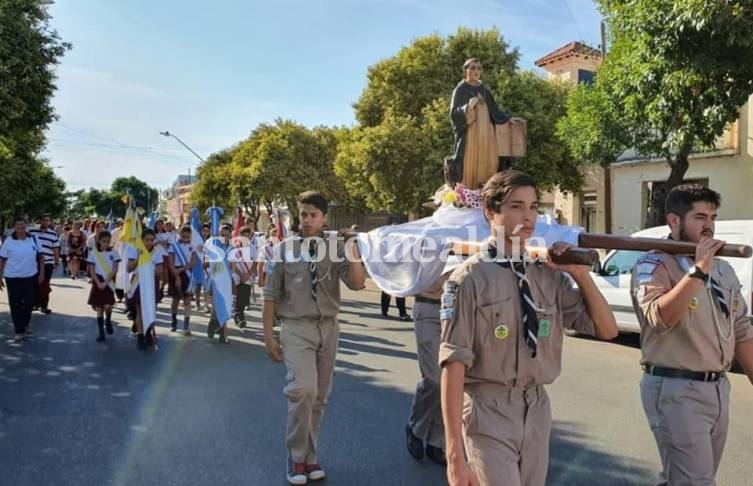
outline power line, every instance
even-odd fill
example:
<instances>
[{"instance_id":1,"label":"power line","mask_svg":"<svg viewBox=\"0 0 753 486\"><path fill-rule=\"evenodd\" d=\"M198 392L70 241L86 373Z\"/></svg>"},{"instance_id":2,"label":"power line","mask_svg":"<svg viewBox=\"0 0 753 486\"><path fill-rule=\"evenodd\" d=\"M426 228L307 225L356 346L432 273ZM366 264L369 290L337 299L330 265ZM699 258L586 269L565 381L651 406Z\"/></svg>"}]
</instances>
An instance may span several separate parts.
<instances>
[{"instance_id":1,"label":"power line","mask_svg":"<svg viewBox=\"0 0 753 486\"><path fill-rule=\"evenodd\" d=\"M66 130L83 136L99 140L125 148L135 148L151 150L178 151L183 151L179 148L137 145L125 144L117 140L111 138L100 136L100 135L71 127L57 121L56 125ZM197 147L197 149L212 152L223 149L221 147Z\"/></svg>"},{"instance_id":2,"label":"power line","mask_svg":"<svg viewBox=\"0 0 753 486\"><path fill-rule=\"evenodd\" d=\"M580 41L585 41L585 39L579 27L576 19L569 3L569 0L563 0L566 6L569 13L571 19L578 35Z\"/></svg>"}]
</instances>

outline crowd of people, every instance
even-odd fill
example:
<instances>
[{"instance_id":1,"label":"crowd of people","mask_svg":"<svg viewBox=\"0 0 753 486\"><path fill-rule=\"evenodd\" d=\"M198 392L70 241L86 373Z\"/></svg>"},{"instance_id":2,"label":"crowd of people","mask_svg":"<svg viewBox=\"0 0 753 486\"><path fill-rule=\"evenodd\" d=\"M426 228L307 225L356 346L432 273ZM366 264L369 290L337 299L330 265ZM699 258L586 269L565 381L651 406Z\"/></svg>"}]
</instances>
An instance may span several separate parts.
<instances>
[{"instance_id":1,"label":"crowd of people","mask_svg":"<svg viewBox=\"0 0 753 486\"><path fill-rule=\"evenodd\" d=\"M54 272L73 280L85 278L90 286L87 304L96 313L98 333L95 341L102 342L113 332L112 311L117 303L122 303L127 316L133 323L131 329L138 337L137 342L140 350L156 344L155 330L147 336L141 335L139 320L140 295L135 289L136 249L120 241L124 223L122 219L107 221L95 218L86 218L80 221L68 220L55 224L50 215L42 215L34 224L21 216L3 233L0 245L3 255L0 259L8 292L14 331L14 341L18 342L33 335L30 326L31 314L35 309L46 315L53 313L50 306L51 280ZM156 305L170 298L171 332L178 332L178 311L182 304L182 333L190 335L191 311L204 312L212 316L211 294L206 287L208 262L205 261L203 244L194 244L193 231L189 225L176 230L172 222L157 218L152 228L144 228L141 236L145 248L152 253L155 273L154 298ZM266 258L270 258L278 227L270 224L264 237L254 231L254 221L248 217L245 225L234 232L242 238L232 238L233 228L229 225L222 225L220 235L226 244L237 248L239 258L231 266L234 302L233 319L238 327L246 327L246 313L256 285L264 285L263 270ZM199 240L205 243L210 237L210 224L201 224ZM221 327L214 319L210 326L216 333ZM227 342L226 333L221 333L221 341ZM242 250L246 258L239 257ZM0 278L0 290L4 287Z\"/></svg>"}]
</instances>

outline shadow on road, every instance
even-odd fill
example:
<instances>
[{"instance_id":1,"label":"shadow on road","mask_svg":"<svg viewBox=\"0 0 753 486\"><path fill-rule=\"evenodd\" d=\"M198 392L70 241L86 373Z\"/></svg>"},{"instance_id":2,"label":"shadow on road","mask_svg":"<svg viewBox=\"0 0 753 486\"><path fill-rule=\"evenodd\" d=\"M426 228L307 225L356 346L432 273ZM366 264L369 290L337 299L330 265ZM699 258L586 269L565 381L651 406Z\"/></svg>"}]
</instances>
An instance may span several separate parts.
<instances>
[{"instance_id":1,"label":"shadow on road","mask_svg":"<svg viewBox=\"0 0 753 486\"><path fill-rule=\"evenodd\" d=\"M550 461L547 482L547 486L586 485L634 486L643 485L652 485L657 482L652 479L657 476L651 465L619 456L595 447L594 440L580 431L577 424L555 421L553 427L550 443Z\"/></svg>"}]
</instances>

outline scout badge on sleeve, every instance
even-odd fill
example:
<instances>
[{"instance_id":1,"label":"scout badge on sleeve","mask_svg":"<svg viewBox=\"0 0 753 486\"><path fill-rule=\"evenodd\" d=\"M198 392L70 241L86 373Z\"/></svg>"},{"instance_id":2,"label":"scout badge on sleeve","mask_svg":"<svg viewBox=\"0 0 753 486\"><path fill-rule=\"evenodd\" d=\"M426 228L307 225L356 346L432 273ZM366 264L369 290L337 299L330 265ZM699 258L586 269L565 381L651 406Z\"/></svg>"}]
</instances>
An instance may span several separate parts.
<instances>
[{"instance_id":1,"label":"scout badge on sleeve","mask_svg":"<svg viewBox=\"0 0 753 486\"><path fill-rule=\"evenodd\" d=\"M459 289L459 283L449 280L443 284L443 292L441 300L440 320L451 320L454 315L454 307Z\"/></svg>"},{"instance_id":2,"label":"scout badge on sleeve","mask_svg":"<svg viewBox=\"0 0 753 486\"><path fill-rule=\"evenodd\" d=\"M647 253L640 258L636 264L635 270L636 278L636 283L639 285L649 282L653 279L653 275L657 267L662 264L662 260L661 256L651 253Z\"/></svg>"}]
</instances>

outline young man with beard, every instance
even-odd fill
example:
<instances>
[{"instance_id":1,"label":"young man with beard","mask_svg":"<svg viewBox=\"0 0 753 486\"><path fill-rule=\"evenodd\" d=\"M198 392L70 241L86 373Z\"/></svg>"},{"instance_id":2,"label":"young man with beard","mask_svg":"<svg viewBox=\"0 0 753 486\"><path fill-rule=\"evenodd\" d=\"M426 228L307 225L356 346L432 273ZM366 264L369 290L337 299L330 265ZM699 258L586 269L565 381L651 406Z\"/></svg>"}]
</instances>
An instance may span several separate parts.
<instances>
[{"instance_id":1,"label":"young man with beard","mask_svg":"<svg viewBox=\"0 0 753 486\"><path fill-rule=\"evenodd\" d=\"M673 188L668 194L665 206L671 239L697 243L694 257L669 255L660 251L651 251L640 258L633 269L631 283L631 298L641 326L642 365L645 373L641 382L641 397L645 413L657 444L663 465L662 484L712 485L720 462L728 428L730 383L725 376L735 356L753 383L753 332L739 280L728 262L714 258L725 242L714 239L715 222L720 204L720 194L700 185L688 184Z\"/></svg>"},{"instance_id":2,"label":"young man with beard","mask_svg":"<svg viewBox=\"0 0 753 486\"><path fill-rule=\"evenodd\" d=\"M538 213L538 193L534 179L516 169L494 174L482 188L482 203L485 216L491 225L492 239L483 244L481 252L465 261L445 283L440 312L442 327L439 361L441 368L441 405L445 428L448 483L452 486L543 486L546 480L551 422L550 402L544 386L553 382L561 370L563 338L566 328L603 339L613 339L618 333L613 313L589 275L589 266L532 263L523 258L525 241L531 238ZM571 245L556 242L551 249L556 254L563 254ZM565 272L577 283L577 290Z\"/></svg>"},{"instance_id":3,"label":"young man with beard","mask_svg":"<svg viewBox=\"0 0 753 486\"><path fill-rule=\"evenodd\" d=\"M288 453L287 478L290 484L301 485L310 480L319 480L325 478L325 472L318 462L317 445L321 423L332 386L339 332L337 317L341 303L340 288L341 279L352 290L364 289L365 274L357 244L325 236L323 229L327 221L328 201L318 192L310 191L300 194L297 199L301 228L301 235L287 238L275 248L275 257L267 263L267 277L263 293L263 309L262 314L266 350L272 361L286 363L288 383L283 390L288 402L287 435L286 444ZM273 326L276 313L281 321L280 340L274 339Z\"/></svg>"}]
</instances>

